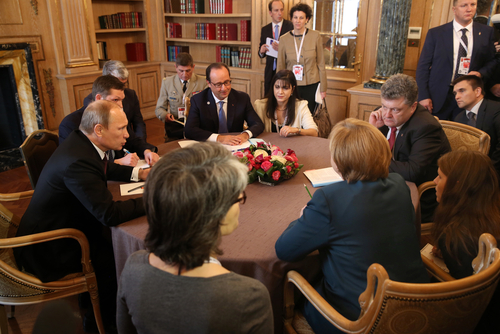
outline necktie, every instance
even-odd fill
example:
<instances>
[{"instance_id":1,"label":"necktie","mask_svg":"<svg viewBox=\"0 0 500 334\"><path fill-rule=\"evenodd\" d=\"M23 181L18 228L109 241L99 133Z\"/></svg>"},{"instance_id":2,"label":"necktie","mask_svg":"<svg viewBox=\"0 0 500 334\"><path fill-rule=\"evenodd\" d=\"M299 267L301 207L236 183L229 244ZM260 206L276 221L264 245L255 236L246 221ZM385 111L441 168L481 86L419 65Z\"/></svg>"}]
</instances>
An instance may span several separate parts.
<instances>
[{"instance_id":1,"label":"necktie","mask_svg":"<svg viewBox=\"0 0 500 334\"><path fill-rule=\"evenodd\" d=\"M468 116L469 120L468 121L468 125L473 126L471 127L476 127L476 114L472 112L469 112Z\"/></svg>"},{"instance_id":2,"label":"necktie","mask_svg":"<svg viewBox=\"0 0 500 334\"><path fill-rule=\"evenodd\" d=\"M277 24L275 25L274 34L274 39L277 40L279 39L279 25ZM273 65L273 71L275 71L277 66L277 61L275 57Z\"/></svg>"},{"instance_id":3,"label":"necktie","mask_svg":"<svg viewBox=\"0 0 500 334\"><path fill-rule=\"evenodd\" d=\"M393 148L395 143L396 137L397 127L391 127L391 132L390 137L388 141L390 146L391 152Z\"/></svg>"},{"instance_id":4,"label":"necktie","mask_svg":"<svg viewBox=\"0 0 500 334\"><path fill-rule=\"evenodd\" d=\"M219 101L219 129L218 133L227 133L228 131L227 125L226 116L224 112L223 107L224 101Z\"/></svg>"},{"instance_id":5,"label":"necktie","mask_svg":"<svg viewBox=\"0 0 500 334\"><path fill-rule=\"evenodd\" d=\"M107 167L108 161L107 152L105 152L104 158L102 160L104 164L104 172L106 175L107 171Z\"/></svg>"},{"instance_id":6,"label":"necktie","mask_svg":"<svg viewBox=\"0 0 500 334\"><path fill-rule=\"evenodd\" d=\"M183 83L183 88L182 89L184 94L187 88L187 83L189 82L185 81Z\"/></svg>"},{"instance_id":7,"label":"necktie","mask_svg":"<svg viewBox=\"0 0 500 334\"><path fill-rule=\"evenodd\" d=\"M461 76L463 74L459 74L458 71L460 65L460 61L462 57L466 57L467 55L468 39L466 34L467 30L467 29L464 28L460 30L462 33L461 39L464 43L459 43L459 45L457 61L454 78L455 79Z\"/></svg>"}]
</instances>

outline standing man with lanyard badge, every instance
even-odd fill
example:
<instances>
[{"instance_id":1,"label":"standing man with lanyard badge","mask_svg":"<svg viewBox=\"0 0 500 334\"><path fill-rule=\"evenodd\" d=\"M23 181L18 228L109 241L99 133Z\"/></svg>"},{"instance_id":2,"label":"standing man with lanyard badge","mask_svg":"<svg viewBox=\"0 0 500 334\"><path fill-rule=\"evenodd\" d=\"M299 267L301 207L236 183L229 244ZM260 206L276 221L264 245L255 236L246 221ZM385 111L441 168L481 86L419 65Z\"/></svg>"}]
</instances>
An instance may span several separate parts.
<instances>
[{"instance_id":1,"label":"standing man with lanyard badge","mask_svg":"<svg viewBox=\"0 0 500 334\"><path fill-rule=\"evenodd\" d=\"M281 36L293 29L293 23L283 18L284 6L283 0L271 0L268 5L269 9L269 14L272 20L272 22L264 26L261 31L261 39L258 54L260 58L266 57L265 77L265 88L264 95L267 95L273 77L276 72L277 62L277 58L271 56L267 56L266 53L271 47L278 52L278 41ZM273 44L271 45L266 44L267 38L271 38Z\"/></svg>"},{"instance_id":2,"label":"standing man with lanyard badge","mask_svg":"<svg viewBox=\"0 0 500 334\"><path fill-rule=\"evenodd\" d=\"M452 119L461 111L454 98L451 82L462 75L476 75L486 81L488 77L496 67L495 50L493 43L494 28L472 21L476 12L477 0L453 0L454 21L429 30L420 57L416 73L416 79L419 90L418 102L434 115L442 119Z\"/></svg>"},{"instance_id":3,"label":"standing man with lanyard badge","mask_svg":"<svg viewBox=\"0 0 500 334\"><path fill-rule=\"evenodd\" d=\"M297 3L290 11L290 16L294 25L294 29L281 37L278 50L277 71L287 69L293 72L296 78L298 91L301 98L307 100L310 111L314 112L316 104L315 100L316 92L319 88L322 100L326 97L327 83L322 40L320 33L316 31L308 29L305 26L312 17L312 10L310 6L302 3Z\"/></svg>"}]
</instances>

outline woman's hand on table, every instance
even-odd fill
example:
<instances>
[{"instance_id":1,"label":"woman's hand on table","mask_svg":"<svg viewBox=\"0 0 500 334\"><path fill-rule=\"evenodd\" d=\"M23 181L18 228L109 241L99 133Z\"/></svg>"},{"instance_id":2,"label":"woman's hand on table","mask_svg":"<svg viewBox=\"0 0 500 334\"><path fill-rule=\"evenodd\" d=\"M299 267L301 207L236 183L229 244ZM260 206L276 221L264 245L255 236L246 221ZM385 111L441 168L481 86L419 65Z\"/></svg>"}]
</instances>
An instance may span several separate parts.
<instances>
[{"instance_id":1,"label":"woman's hand on table","mask_svg":"<svg viewBox=\"0 0 500 334\"><path fill-rule=\"evenodd\" d=\"M285 126L281 128L280 132L280 136L286 137L290 136L297 135L300 133L300 129L293 127L287 126Z\"/></svg>"},{"instance_id":2,"label":"woman's hand on table","mask_svg":"<svg viewBox=\"0 0 500 334\"><path fill-rule=\"evenodd\" d=\"M151 150L148 149L144 151L144 156L146 163L152 166L159 160L159 155L156 153L151 151Z\"/></svg>"}]
</instances>

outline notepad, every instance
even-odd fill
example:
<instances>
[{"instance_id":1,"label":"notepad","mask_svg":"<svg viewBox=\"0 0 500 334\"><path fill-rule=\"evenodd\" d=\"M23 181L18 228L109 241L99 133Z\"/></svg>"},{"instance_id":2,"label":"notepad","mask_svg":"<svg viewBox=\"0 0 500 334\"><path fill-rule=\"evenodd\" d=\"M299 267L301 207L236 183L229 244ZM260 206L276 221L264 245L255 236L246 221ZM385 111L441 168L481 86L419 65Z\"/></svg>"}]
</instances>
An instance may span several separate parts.
<instances>
[{"instance_id":1,"label":"notepad","mask_svg":"<svg viewBox=\"0 0 500 334\"><path fill-rule=\"evenodd\" d=\"M277 40L272 39L268 37L266 39L266 43L268 46L268 50L266 53L266 55L276 58L278 58L278 51L275 50L272 46L273 43L275 42L279 43L279 41Z\"/></svg>"},{"instance_id":2,"label":"notepad","mask_svg":"<svg viewBox=\"0 0 500 334\"><path fill-rule=\"evenodd\" d=\"M143 187L145 183L146 182L134 182L130 183L122 184L120 186L120 190L121 196L135 195L139 194L143 194L144 190ZM134 189L134 188L138 188L133 191L129 192L129 190Z\"/></svg>"},{"instance_id":3,"label":"notepad","mask_svg":"<svg viewBox=\"0 0 500 334\"><path fill-rule=\"evenodd\" d=\"M317 169L304 171L304 175L309 179L313 187L319 187L328 185L333 183L338 182L343 180L340 175L335 172L332 167L326 167L328 168Z\"/></svg>"},{"instance_id":4,"label":"notepad","mask_svg":"<svg viewBox=\"0 0 500 334\"><path fill-rule=\"evenodd\" d=\"M433 262L440 268L447 273L449 273L449 271L445 263L442 258L437 257L432 253L433 245L432 245L428 243L420 250L421 254Z\"/></svg>"}]
</instances>

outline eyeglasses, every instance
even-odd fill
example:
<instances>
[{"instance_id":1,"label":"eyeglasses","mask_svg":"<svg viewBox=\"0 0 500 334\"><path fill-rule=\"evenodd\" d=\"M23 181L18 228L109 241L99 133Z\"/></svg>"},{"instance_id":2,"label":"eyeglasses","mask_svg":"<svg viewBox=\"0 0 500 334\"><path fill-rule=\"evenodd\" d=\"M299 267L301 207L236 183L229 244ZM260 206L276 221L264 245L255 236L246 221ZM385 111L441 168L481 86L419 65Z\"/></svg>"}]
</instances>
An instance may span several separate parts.
<instances>
[{"instance_id":1,"label":"eyeglasses","mask_svg":"<svg viewBox=\"0 0 500 334\"><path fill-rule=\"evenodd\" d=\"M211 83L215 88L220 89L222 88L222 84L223 85L227 87L231 86L231 80L228 80L222 83Z\"/></svg>"},{"instance_id":2,"label":"eyeglasses","mask_svg":"<svg viewBox=\"0 0 500 334\"><path fill-rule=\"evenodd\" d=\"M246 195L245 191L242 192L242 197L240 197L236 200L235 200L234 204L238 203L243 204L245 204L247 196Z\"/></svg>"}]
</instances>

